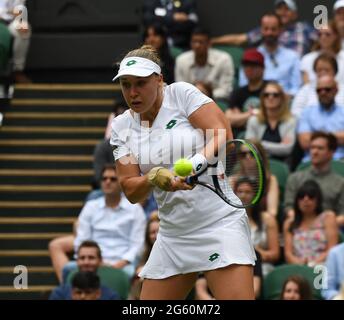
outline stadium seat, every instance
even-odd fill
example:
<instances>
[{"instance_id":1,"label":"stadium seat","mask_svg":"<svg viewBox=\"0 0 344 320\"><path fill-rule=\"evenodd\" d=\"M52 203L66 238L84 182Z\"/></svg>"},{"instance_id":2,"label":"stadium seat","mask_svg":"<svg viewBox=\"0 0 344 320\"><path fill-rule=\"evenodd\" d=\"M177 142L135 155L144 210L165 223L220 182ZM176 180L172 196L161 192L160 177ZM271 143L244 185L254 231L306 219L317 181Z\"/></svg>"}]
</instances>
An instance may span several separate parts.
<instances>
[{"instance_id":1,"label":"stadium seat","mask_svg":"<svg viewBox=\"0 0 344 320\"><path fill-rule=\"evenodd\" d=\"M178 47L173 47L175 46L171 47L170 48L170 53L173 58L177 58L177 56L181 54L183 51L184 50Z\"/></svg>"},{"instance_id":2,"label":"stadium seat","mask_svg":"<svg viewBox=\"0 0 344 320\"><path fill-rule=\"evenodd\" d=\"M342 176L344 176L344 162L342 161L336 160L332 160L331 165L332 170L338 174ZM311 163L312 162L303 162L305 163L300 163L296 169L297 171L306 169L306 168L310 167Z\"/></svg>"},{"instance_id":3,"label":"stadium seat","mask_svg":"<svg viewBox=\"0 0 344 320\"><path fill-rule=\"evenodd\" d=\"M289 174L289 169L286 163L283 162L278 160L273 159L269 159L270 171L273 175L275 175L278 181L280 193L280 198L282 201L283 197L287 179Z\"/></svg>"},{"instance_id":4,"label":"stadium seat","mask_svg":"<svg viewBox=\"0 0 344 320\"><path fill-rule=\"evenodd\" d=\"M313 284L316 277L320 275L320 273L314 273L313 268L303 265L287 264L278 266L266 276L263 283L263 298L267 300L274 300L279 299L280 295L284 282L289 276L294 275L298 275L302 276L307 279L313 291L313 297L316 299L322 299L320 289L315 289Z\"/></svg>"},{"instance_id":5,"label":"stadium seat","mask_svg":"<svg viewBox=\"0 0 344 320\"><path fill-rule=\"evenodd\" d=\"M116 269L108 266L102 266L98 268L97 274L99 275L102 285L107 287L117 292L123 300L127 300L130 288L130 282L127 275L124 271L120 269ZM70 284L74 275L78 271L76 270L70 272L67 278L67 284Z\"/></svg>"}]
</instances>

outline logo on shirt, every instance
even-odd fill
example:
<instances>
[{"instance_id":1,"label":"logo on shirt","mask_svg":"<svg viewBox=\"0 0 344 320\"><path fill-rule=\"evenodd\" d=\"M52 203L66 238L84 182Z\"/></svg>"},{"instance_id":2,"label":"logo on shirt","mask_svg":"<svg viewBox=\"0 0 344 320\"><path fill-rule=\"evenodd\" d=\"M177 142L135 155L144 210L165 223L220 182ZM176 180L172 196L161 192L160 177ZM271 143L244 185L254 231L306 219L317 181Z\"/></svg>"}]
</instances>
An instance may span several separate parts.
<instances>
[{"instance_id":1,"label":"logo on shirt","mask_svg":"<svg viewBox=\"0 0 344 320\"><path fill-rule=\"evenodd\" d=\"M209 261L213 262L215 260L219 258L217 257L221 256L217 253L213 253L213 254L209 256Z\"/></svg>"},{"instance_id":2,"label":"logo on shirt","mask_svg":"<svg viewBox=\"0 0 344 320\"><path fill-rule=\"evenodd\" d=\"M138 62L135 60L131 60L127 62L126 66L130 66L135 64Z\"/></svg>"},{"instance_id":3,"label":"logo on shirt","mask_svg":"<svg viewBox=\"0 0 344 320\"><path fill-rule=\"evenodd\" d=\"M166 129L170 129L174 127L177 122L177 120L173 120L175 119L172 120L166 125Z\"/></svg>"}]
</instances>

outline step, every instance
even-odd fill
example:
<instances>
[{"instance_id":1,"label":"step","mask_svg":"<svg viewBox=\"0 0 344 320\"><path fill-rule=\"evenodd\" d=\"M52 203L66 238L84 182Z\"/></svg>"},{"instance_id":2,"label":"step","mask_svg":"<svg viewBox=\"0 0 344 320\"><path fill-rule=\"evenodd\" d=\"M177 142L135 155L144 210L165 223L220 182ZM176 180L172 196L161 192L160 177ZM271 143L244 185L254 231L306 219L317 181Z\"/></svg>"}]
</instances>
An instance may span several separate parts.
<instances>
[{"instance_id":1,"label":"step","mask_svg":"<svg viewBox=\"0 0 344 320\"><path fill-rule=\"evenodd\" d=\"M11 111L13 112L8 112L4 114L4 120L9 119L44 119L42 120L51 119L107 119L110 113L102 112L47 112L19 112Z\"/></svg>"},{"instance_id":2,"label":"step","mask_svg":"<svg viewBox=\"0 0 344 320\"><path fill-rule=\"evenodd\" d=\"M90 133L104 134L105 132L105 128L103 127L59 127L37 126L3 126L1 127L0 128L0 133L45 133L43 134L48 133L71 134Z\"/></svg>"},{"instance_id":3,"label":"step","mask_svg":"<svg viewBox=\"0 0 344 320\"><path fill-rule=\"evenodd\" d=\"M62 202L58 201L54 202L55 201L23 201L19 202L13 201L0 201L0 207L1 209L6 208L80 208L84 205L82 201L66 201Z\"/></svg>"},{"instance_id":4,"label":"step","mask_svg":"<svg viewBox=\"0 0 344 320\"><path fill-rule=\"evenodd\" d=\"M57 177L65 176L69 177L74 176L78 177L81 176L85 176L89 177L93 176L94 172L93 170L87 169L58 169L54 170L34 169L0 169L0 176L18 176L22 177L27 176L36 176L34 177L41 176L54 177L59 176Z\"/></svg>"},{"instance_id":5,"label":"step","mask_svg":"<svg viewBox=\"0 0 344 320\"><path fill-rule=\"evenodd\" d=\"M101 127L106 128L108 121L108 113L100 114L96 112L93 118L92 115L86 114L85 116L81 115L74 115L78 112L70 112L65 116L62 112L58 113L54 112L50 118L48 113L36 112L32 113L28 112L23 112L17 113L13 112L9 112L4 115L3 124L5 126L46 126L57 127L55 126L64 127L76 126L83 127ZM28 113L27 117L23 116ZM14 113L13 117L12 117L11 113Z\"/></svg>"},{"instance_id":6,"label":"step","mask_svg":"<svg viewBox=\"0 0 344 320\"><path fill-rule=\"evenodd\" d=\"M52 208L48 207L32 208L28 208L22 207L18 208L14 207L0 209L0 217L12 217L25 218L29 217L40 218L49 218L53 217L70 218L76 218L79 214L82 208L82 207Z\"/></svg>"},{"instance_id":7,"label":"step","mask_svg":"<svg viewBox=\"0 0 344 320\"><path fill-rule=\"evenodd\" d=\"M61 139L12 139L10 140L0 139L0 147L3 146L23 146L27 147L34 146L69 146L73 147L82 146L93 146L93 147L100 141L97 139Z\"/></svg>"},{"instance_id":8,"label":"step","mask_svg":"<svg viewBox=\"0 0 344 320\"><path fill-rule=\"evenodd\" d=\"M14 88L16 92L19 91L40 91L38 92L45 91L117 91L121 89L119 84L95 83L83 84L84 83L76 84L67 84L63 83L59 84L58 83L54 84L36 83L32 83L28 84L16 84Z\"/></svg>"},{"instance_id":9,"label":"step","mask_svg":"<svg viewBox=\"0 0 344 320\"><path fill-rule=\"evenodd\" d=\"M28 265L34 265L38 266L47 265L51 265L51 259L49 255L49 254L45 256L41 255L41 256L34 255L36 256L28 256L30 255L24 256L1 256L0 254L0 265L14 265L12 266L21 265L25 266ZM30 251L34 251L36 250L32 250ZM45 282L40 282L43 283ZM1 283L4 284L6 283Z\"/></svg>"},{"instance_id":10,"label":"step","mask_svg":"<svg viewBox=\"0 0 344 320\"><path fill-rule=\"evenodd\" d=\"M0 217L0 225L5 224L7 225L12 224L16 225L19 224L65 224L69 225L74 223L76 220L76 218L56 217L38 217L40 218L34 217Z\"/></svg>"},{"instance_id":11,"label":"step","mask_svg":"<svg viewBox=\"0 0 344 320\"><path fill-rule=\"evenodd\" d=\"M26 239L28 238L18 238L4 239L0 239L0 245L2 250L47 250L49 245L49 243L52 239L57 238L52 236L51 238L40 239L34 238ZM67 235L69 236L72 235L72 231L70 232L54 232L56 233L49 232L46 234ZM51 265L50 261L47 265ZM22 231L20 234L24 234Z\"/></svg>"},{"instance_id":12,"label":"step","mask_svg":"<svg viewBox=\"0 0 344 320\"><path fill-rule=\"evenodd\" d=\"M40 232L44 233L55 232L67 232L72 233L73 231L73 223L65 224L57 222L55 223L29 223L31 224L18 222L15 224L11 223L13 224L0 223L0 233L16 233L14 232L23 233L35 233Z\"/></svg>"},{"instance_id":13,"label":"step","mask_svg":"<svg viewBox=\"0 0 344 320\"><path fill-rule=\"evenodd\" d=\"M29 287L39 285L47 285L56 286L58 285L58 281L56 277L55 273L39 273L35 272L35 273L28 272L28 285ZM17 275L12 272L10 273L6 273L0 274L0 282L2 286L13 286L13 283ZM14 263L13 266L15 265Z\"/></svg>"},{"instance_id":14,"label":"step","mask_svg":"<svg viewBox=\"0 0 344 320\"><path fill-rule=\"evenodd\" d=\"M25 98L18 99L15 98L11 100L11 107L20 106L43 106L47 107L52 106L80 106L84 107L89 106L95 107L102 106L108 106L113 107L115 103L115 99L76 99L78 98L72 99L23 99Z\"/></svg>"},{"instance_id":15,"label":"step","mask_svg":"<svg viewBox=\"0 0 344 320\"><path fill-rule=\"evenodd\" d=\"M0 250L0 265L22 265L27 266L25 265L30 265L34 266L35 265L39 266L46 265L50 265L51 263L50 255L48 250ZM0 281L0 283L4 283Z\"/></svg>"},{"instance_id":16,"label":"step","mask_svg":"<svg viewBox=\"0 0 344 320\"><path fill-rule=\"evenodd\" d=\"M48 155L44 154L1 154L0 152L0 161L2 160L19 161L35 161L58 162L92 162L93 160L93 156L88 154L82 155L70 155L72 154L66 155L52 154Z\"/></svg>"},{"instance_id":17,"label":"step","mask_svg":"<svg viewBox=\"0 0 344 320\"><path fill-rule=\"evenodd\" d=\"M18 203L32 201L40 201L61 202L61 203L73 201L79 201L83 202L87 196L89 192L82 192L74 190L70 191L50 191L52 190L46 192L42 191L38 192L30 191L24 191L18 190L17 192L13 191L0 191L0 203L3 201L11 202L16 202ZM91 187L88 188L91 190Z\"/></svg>"},{"instance_id":18,"label":"step","mask_svg":"<svg viewBox=\"0 0 344 320\"><path fill-rule=\"evenodd\" d=\"M18 240L22 240L20 239L26 240L37 239L35 240L44 239L53 239L57 237L66 236L71 234L69 233L56 233L50 232L52 233L0 233L0 240L9 240L13 239Z\"/></svg>"},{"instance_id":19,"label":"step","mask_svg":"<svg viewBox=\"0 0 344 320\"><path fill-rule=\"evenodd\" d=\"M49 272L32 272L28 269L28 285L29 287L37 285L49 285L56 286L58 285L58 281L56 277L56 275L53 271ZM9 271L11 272L4 273L0 273L0 282L2 286L13 286L13 284L14 280L17 275L17 274L13 272L14 267L8 267L9 269L13 269ZM12 266L16 266L18 264L9 264ZM27 263L22 265L27 266ZM32 267L31 264L30 267Z\"/></svg>"},{"instance_id":20,"label":"step","mask_svg":"<svg viewBox=\"0 0 344 320\"><path fill-rule=\"evenodd\" d=\"M53 185L51 184L62 185L74 185L78 184L89 185L93 182L93 170L85 169L61 169L57 170L51 169L52 170L36 169L0 169L0 183L7 184L18 184L19 179L22 185L36 184Z\"/></svg>"},{"instance_id":21,"label":"step","mask_svg":"<svg viewBox=\"0 0 344 320\"><path fill-rule=\"evenodd\" d=\"M28 84L28 86L25 84L16 85L15 87L14 98L31 98L35 99L40 98L49 98L53 97L59 99L59 98L64 99L68 98L72 99L79 98L111 98L120 101L123 99L120 89L120 85L116 84L70 84L43 84L36 83L32 84Z\"/></svg>"}]
</instances>

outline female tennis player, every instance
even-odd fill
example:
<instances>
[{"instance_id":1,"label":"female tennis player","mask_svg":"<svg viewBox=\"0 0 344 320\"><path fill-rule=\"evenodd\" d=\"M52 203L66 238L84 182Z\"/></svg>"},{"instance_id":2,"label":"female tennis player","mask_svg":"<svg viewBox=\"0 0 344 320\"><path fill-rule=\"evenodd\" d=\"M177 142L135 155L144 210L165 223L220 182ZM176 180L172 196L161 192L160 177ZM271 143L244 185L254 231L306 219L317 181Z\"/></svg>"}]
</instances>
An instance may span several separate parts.
<instances>
[{"instance_id":1,"label":"female tennis player","mask_svg":"<svg viewBox=\"0 0 344 320\"><path fill-rule=\"evenodd\" d=\"M253 266L255 262L255 254L251 242L247 216L244 209L236 209L229 205L213 192L201 186L190 187L183 178L176 178L172 172L173 163L181 157L190 157L195 174L204 168L212 161L219 147L232 137L232 131L223 113L213 100L203 94L191 84L180 82L165 86L162 78L159 58L155 50L149 46L145 46L129 52L121 62L119 70L114 80L119 79L123 95L130 109L113 120L111 143L113 147L120 184L128 199L134 203L141 201L153 190L159 208L160 228L157 238L147 262L139 275L144 278L141 299L161 300L166 299L185 299L192 288L199 272L203 271L213 295L217 299L254 299L253 280ZM202 179L212 179L207 174Z\"/></svg>"}]
</instances>

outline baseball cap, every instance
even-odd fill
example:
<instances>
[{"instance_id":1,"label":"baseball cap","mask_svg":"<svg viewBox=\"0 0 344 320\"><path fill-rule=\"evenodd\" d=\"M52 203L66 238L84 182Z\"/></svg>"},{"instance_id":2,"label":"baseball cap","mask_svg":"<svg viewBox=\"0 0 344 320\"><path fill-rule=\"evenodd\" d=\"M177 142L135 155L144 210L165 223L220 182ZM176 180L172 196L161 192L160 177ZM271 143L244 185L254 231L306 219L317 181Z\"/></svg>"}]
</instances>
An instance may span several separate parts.
<instances>
[{"instance_id":1,"label":"baseball cap","mask_svg":"<svg viewBox=\"0 0 344 320\"><path fill-rule=\"evenodd\" d=\"M344 7L344 0L337 0L334 4L333 10L335 11L340 8Z\"/></svg>"},{"instance_id":2,"label":"baseball cap","mask_svg":"<svg viewBox=\"0 0 344 320\"><path fill-rule=\"evenodd\" d=\"M264 67L264 57L257 49L253 48L245 50L245 51L242 58L242 64L249 63L256 64L261 66Z\"/></svg>"},{"instance_id":3,"label":"baseball cap","mask_svg":"<svg viewBox=\"0 0 344 320\"><path fill-rule=\"evenodd\" d=\"M297 6L294 0L276 0L275 2L275 6L277 6L283 3L288 6L289 9L293 11L297 11Z\"/></svg>"},{"instance_id":4,"label":"baseball cap","mask_svg":"<svg viewBox=\"0 0 344 320\"><path fill-rule=\"evenodd\" d=\"M159 65L152 61L148 59L140 57L129 57L125 58L121 61L119 70L117 74L113 79L113 81L124 75L129 75L141 77L147 77L154 73L161 74L161 69Z\"/></svg>"}]
</instances>

